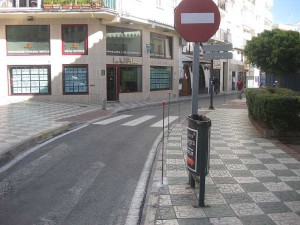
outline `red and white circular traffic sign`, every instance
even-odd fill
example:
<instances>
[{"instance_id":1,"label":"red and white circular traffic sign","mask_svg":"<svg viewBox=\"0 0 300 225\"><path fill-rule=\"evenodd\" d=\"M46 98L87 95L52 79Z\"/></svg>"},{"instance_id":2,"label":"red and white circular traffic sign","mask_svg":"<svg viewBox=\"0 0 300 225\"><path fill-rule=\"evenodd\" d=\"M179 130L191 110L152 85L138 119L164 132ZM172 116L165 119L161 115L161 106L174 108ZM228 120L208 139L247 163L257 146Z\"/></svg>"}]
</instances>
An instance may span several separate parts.
<instances>
[{"instance_id":1,"label":"red and white circular traffic sign","mask_svg":"<svg viewBox=\"0 0 300 225\"><path fill-rule=\"evenodd\" d=\"M186 41L193 42L205 42L214 35L217 31L219 27L220 23L220 13L218 8L215 3L211 0L184 0L175 8L174 17L174 25L175 29Z\"/></svg>"}]
</instances>

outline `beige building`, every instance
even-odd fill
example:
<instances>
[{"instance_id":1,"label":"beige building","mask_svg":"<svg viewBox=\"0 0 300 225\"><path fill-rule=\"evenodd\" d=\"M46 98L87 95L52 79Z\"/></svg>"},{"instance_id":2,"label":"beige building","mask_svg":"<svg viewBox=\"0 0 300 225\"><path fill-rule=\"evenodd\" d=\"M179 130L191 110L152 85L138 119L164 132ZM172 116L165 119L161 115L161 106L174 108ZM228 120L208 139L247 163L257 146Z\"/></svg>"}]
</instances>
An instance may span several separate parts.
<instances>
[{"instance_id":1,"label":"beige building","mask_svg":"<svg viewBox=\"0 0 300 225\"><path fill-rule=\"evenodd\" d=\"M29 99L62 102L73 102L93 104L98 104L104 100L121 102L154 99L165 99L170 95L174 97L191 94L192 68L192 43L186 43L173 28L174 8L179 4L180 0L155 0L151 1L137 0L99 0L90 4L86 4L89 0L76 0L71 4L65 5L49 4L55 2L50 0L0 0L0 44L5 47L0 48L0 97L18 100ZM268 9L273 0L234 0L214 0L221 13L221 22L219 30L209 41L215 43L233 43L233 60L213 60L213 73L220 78L220 87L222 92L234 89L238 75L252 82L254 86L259 82L255 77L259 76L254 69L245 67L243 51L246 42L263 30L271 19ZM209 84L211 62L200 59L201 64L199 84L200 93L207 93ZM55 0L56 4L63 1Z\"/></svg>"}]
</instances>

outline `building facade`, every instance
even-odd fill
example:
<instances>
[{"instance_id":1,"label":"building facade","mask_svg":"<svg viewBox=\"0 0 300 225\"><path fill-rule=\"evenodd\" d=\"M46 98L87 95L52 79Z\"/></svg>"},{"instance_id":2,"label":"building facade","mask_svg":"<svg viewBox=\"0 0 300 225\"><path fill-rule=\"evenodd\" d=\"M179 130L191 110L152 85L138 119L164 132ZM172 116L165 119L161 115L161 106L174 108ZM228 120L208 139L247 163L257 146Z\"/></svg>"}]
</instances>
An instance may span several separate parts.
<instances>
[{"instance_id":1,"label":"building facade","mask_svg":"<svg viewBox=\"0 0 300 225\"><path fill-rule=\"evenodd\" d=\"M66 5L50 4L55 1L27 0L0 0L0 44L6 48L0 48L0 97L19 100L32 99L60 102L74 102L90 104L98 104L104 100L121 102L154 99L165 99L169 94L173 97L191 94L192 62L192 43L186 43L173 28L174 9L180 1L172 0L157 0L153 1L135 0L105 0L87 4L81 0ZM237 10L251 8L261 26L254 23L250 25L248 39L265 29L265 11L257 11L255 7L267 9L267 3L271 0L255 1L251 0L245 1L239 0L231 1L215 0L221 12L221 23L219 31L208 42L231 42L234 48L233 52L234 60L214 60L213 65L213 74L220 77L221 91L234 90L236 78L240 75L249 81L252 79L251 69L245 69L243 58L243 49L247 33L244 25L247 21L241 20L245 15ZM199 80L200 92L207 93L209 83L211 62L200 59L202 67ZM261 2L266 2L260 7Z\"/></svg>"}]
</instances>

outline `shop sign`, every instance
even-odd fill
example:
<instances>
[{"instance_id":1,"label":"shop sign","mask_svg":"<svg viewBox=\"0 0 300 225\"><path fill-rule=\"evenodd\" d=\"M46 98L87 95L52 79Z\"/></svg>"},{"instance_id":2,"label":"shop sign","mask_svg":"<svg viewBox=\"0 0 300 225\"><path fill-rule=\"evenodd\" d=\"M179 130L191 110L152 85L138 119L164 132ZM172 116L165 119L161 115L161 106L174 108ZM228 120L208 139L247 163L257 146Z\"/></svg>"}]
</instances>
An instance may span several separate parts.
<instances>
[{"instance_id":1,"label":"shop sign","mask_svg":"<svg viewBox=\"0 0 300 225\"><path fill-rule=\"evenodd\" d=\"M118 64L139 64L133 59L135 58L125 57L113 57L113 63Z\"/></svg>"}]
</instances>

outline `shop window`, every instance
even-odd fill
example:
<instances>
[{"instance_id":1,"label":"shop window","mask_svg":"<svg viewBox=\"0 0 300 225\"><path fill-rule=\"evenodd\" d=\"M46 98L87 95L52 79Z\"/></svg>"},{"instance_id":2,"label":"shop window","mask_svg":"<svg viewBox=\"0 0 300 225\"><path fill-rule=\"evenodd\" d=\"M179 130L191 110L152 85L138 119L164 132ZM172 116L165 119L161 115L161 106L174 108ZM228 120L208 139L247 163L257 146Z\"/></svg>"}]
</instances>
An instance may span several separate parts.
<instances>
[{"instance_id":1,"label":"shop window","mask_svg":"<svg viewBox=\"0 0 300 225\"><path fill-rule=\"evenodd\" d=\"M106 51L107 55L129 56L133 56L138 57L142 56L142 50L141 45L142 47L141 31L139 30L130 29L126 28L114 27L107 26L106 31L106 47Z\"/></svg>"},{"instance_id":2,"label":"shop window","mask_svg":"<svg viewBox=\"0 0 300 225\"><path fill-rule=\"evenodd\" d=\"M10 91L11 95L46 95L51 93L50 66L9 66L10 80Z\"/></svg>"},{"instance_id":3,"label":"shop window","mask_svg":"<svg viewBox=\"0 0 300 225\"><path fill-rule=\"evenodd\" d=\"M142 92L142 67L140 66L120 66L120 93L140 92Z\"/></svg>"},{"instance_id":4,"label":"shop window","mask_svg":"<svg viewBox=\"0 0 300 225\"><path fill-rule=\"evenodd\" d=\"M63 90L64 94L88 94L88 66L86 65L65 65L63 68Z\"/></svg>"},{"instance_id":5,"label":"shop window","mask_svg":"<svg viewBox=\"0 0 300 225\"><path fill-rule=\"evenodd\" d=\"M151 67L150 70L150 91L165 90L172 90L172 68L170 67Z\"/></svg>"},{"instance_id":6,"label":"shop window","mask_svg":"<svg viewBox=\"0 0 300 225\"><path fill-rule=\"evenodd\" d=\"M173 41L172 37L167 36L159 34L154 33L150 33L150 37L151 47L150 56L151 58L155 58L172 59L172 54L173 48L172 41Z\"/></svg>"},{"instance_id":7,"label":"shop window","mask_svg":"<svg viewBox=\"0 0 300 225\"><path fill-rule=\"evenodd\" d=\"M50 27L47 25L6 25L7 45L7 55L50 55Z\"/></svg>"},{"instance_id":8,"label":"shop window","mask_svg":"<svg viewBox=\"0 0 300 225\"><path fill-rule=\"evenodd\" d=\"M62 25L62 30L63 54L65 55L69 54L74 55L87 55L88 53L88 29L87 25Z\"/></svg>"}]
</instances>

